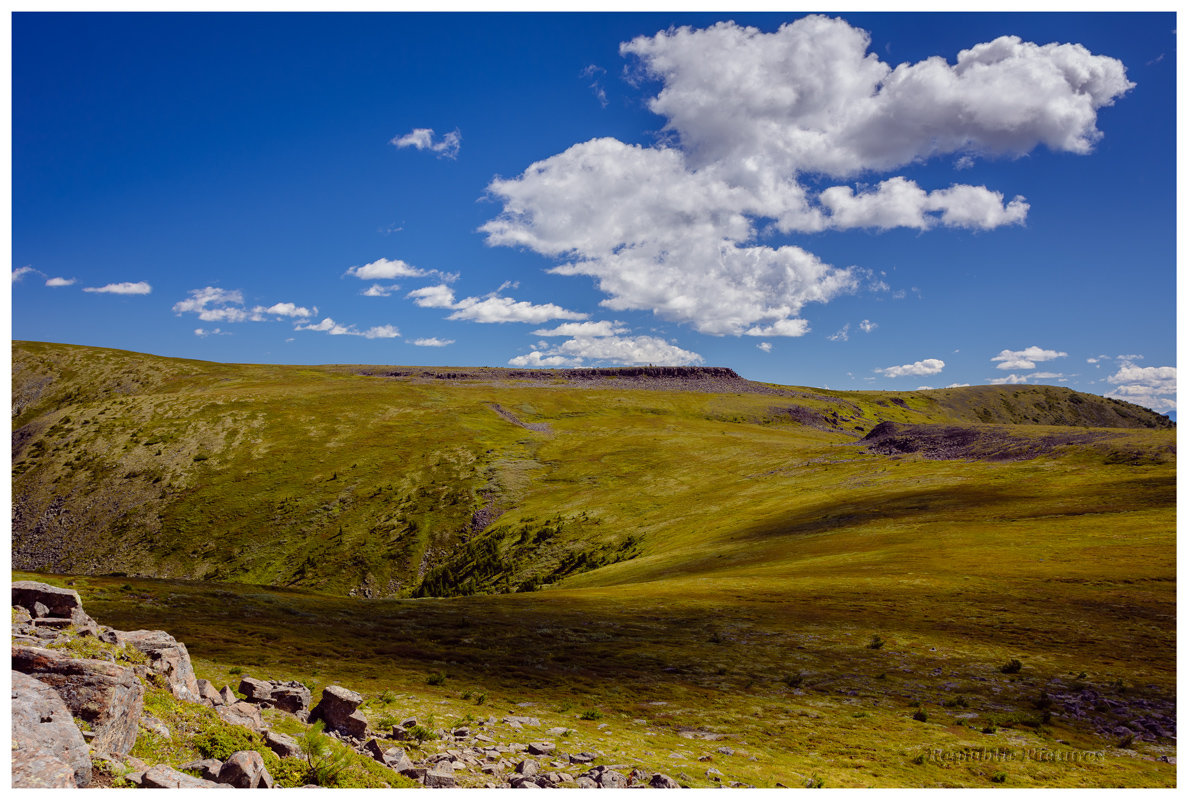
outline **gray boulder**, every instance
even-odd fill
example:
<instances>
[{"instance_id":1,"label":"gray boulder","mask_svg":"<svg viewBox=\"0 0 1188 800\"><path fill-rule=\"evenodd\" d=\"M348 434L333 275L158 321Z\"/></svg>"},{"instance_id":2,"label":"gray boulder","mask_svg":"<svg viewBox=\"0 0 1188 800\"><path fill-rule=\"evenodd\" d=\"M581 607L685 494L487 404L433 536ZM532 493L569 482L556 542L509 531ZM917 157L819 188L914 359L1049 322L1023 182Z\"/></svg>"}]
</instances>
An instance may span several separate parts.
<instances>
[{"instance_id":1,"label":"gray boulder","mask_svg":"<svg viewBox=\"0 0 1188 800\"><path fill-rule=\"evenodd\" d=\"M198 679L197 683L199 695L202 701L207 705L211 706L224 705L224 700L222 696L215 688L213 684L209 681L204 679Z\"/></svg>"},{"instance_id":2,"label":"gray boulder","mask_svg":"<svg viewBox=\"0 0 1188 800\"><path fill-rule=\"evenodd\" d=\"M185 771L198 771L203 779L211 781L216 781L222 767L223 763L217 759L209 758L186 763L179 768Z\"/></svg>"},{"instance_id":3,"label":"gray boulder","mask_svg":"<svg viewBox=\"0 0 1188 800\"><path fill-rule=\"evenodd\" d=\"M214 707L215 712L225 721L231 724L245 727L256 732L263 732L265 726L258 707L243 701L237 701L233 704Z\"/></svg>"},{"instance_id":4,"label":"gray boulder","mask_svg":"<svg viewBox=\"0 0 1188 800\"><path fill-rule=\"evenodd\" d=\"M219 783L204 779L195 777L165 765L156 765L141 773L126 776L128 780L132 781L142 788L171 788L182 789L205 788L229 788Z\"/></svg>"},{"instance_id":5,"label":"gray boulder","mask_svg":"<svg viewBox=\"0 0 1188 800\"><path fill-rule=\"evenodd\" d=\"M287 682L274 683L271 695L271 702L278 709L294 715L303 722L308 718L311 704L311 690L299 681L285 681Z\"/></svg>"},{"instance_id":6,"label":"gray boulder","mask_svg":"<svg viewBox=\"0 0 1188 800\"><path fill-rule=\"evenodd\" d=\"M273 788L274 780L265 767L262 756L256 751L236 751L225 761L219 773L218 782L238 788L252 789L257 788Z\"/></svg>"},{"instance_id":7,"label":"gray boulder","mask_svg":"<svg viewBox=\"0 0 1188 800\"><path fill-rule=\"evenodd\" d=\"M238 690L244 697L247 702L263 705L271 705L273 686L271 682L244 676L241 680Z\"/></svg>"},{"instance_id":8,"label":"gray boulder","mask_svg":"<svg viewBox=\"0 0 1188 800\"><path fill-rule=\"evenodd\" d=\"M672 788L670 789L680 788L680 784L672 778L662 773L655 773L647 784L653 788Z\"/></svg>"},{"instance_id":9,"label":"gray boulder","mask_svg":"<svg viewBox=\"0 0 1188 800\"><path fill-rule=\"evenodd\" d=\"M269 749L281 758L304 758L305 755L302 749L294 739L287 735L272 731L265 731L264 736L265 742Z\"/></svg>"},{"instance_id":10,"label":"gray boulder","mask_svg":"<svg viewBox=\"0 0 1188 800\"><path fill-rule=\"evenodd\" d=\"M413 766L412 762L405 750L399 747L386 747L383 741L376 739L371 739L363 748L364 752L391 769L400 772Z\"/></svg>"},{"instance_id":11,"label":"gray boulder","mask_svg":"<svg viewBox=\"0 0 1188 800\"><path fill-rule=\"evenodd\" d=\"M179 699L195 703L201 702L201 697L189 655L185 645L164 631L137 630L128 632L118 631L104 632L103 639L114 644L131 646L145 654L149 659L149 665L136 668L143 677L152 674L164 677L172 694Z\"/></svg>"},{"instance_id":12,"label":"gray boulder","mask_svg":"<svg viewBox=\"0 0 1188 800\"><path fill-rule=\"evenodd\" d=\"M134 744L143 707L144 689L134 672L125 667L99 660L72 658L56 651L33 647L12 646L12 669L35 678L53 688L60 696L71 713L90 724L95 734L90 744L98 751L121 755L129 752Z\"/></svg>"},{"instance_id":13,"label":"gray boulder","mask_svg":"<svg viewBox=\"0 0 1188 800\"><path fill-rule=\"evenodd\" d=\"M423 779L423 784L428 788L453 788L457 786L453 768L449 762L439 762L427 769Z\"/></svg>"},{"instance_id":14,"label":"gray boulder","mask_svg":"<svg viewBox=\"0 0 1188 800\"><path fill-rule=\"evenodd\" d=\"M320 719L324 721L327 729L344 734L355 739L366 739L368 726L365 718L357 709L364 699L360 694L340 686L332 685L324 688L320 703L310 712L309 719L312 722Z\"/></svg>"},{"instance_id":15,"label":"gray boulder","mask_svg":"<svg viewBox=\"0 0 1188 800\"><path fill-rule=\"evenodd\" d=\"M12 756L12 787L17 788L31 788L84 787L90 784L92 777L92 763L87 745L64 701L52 687L25 674L13 671L11 692Z\"/></svg>"},{"instance_id":16,"label":"gray boulder","mask_svg":"<svg viewBox=\"0 0 1188 800\"><path fill-rule=\"evenodd\" d=\"M79 594L75 590L60 588L33 581L16 581L11 584L12 605L24 607L36 619L53 618L66 619L77 628L95 635L99 629L97 623L84 612Z\"/></svg>"}]
</instances>

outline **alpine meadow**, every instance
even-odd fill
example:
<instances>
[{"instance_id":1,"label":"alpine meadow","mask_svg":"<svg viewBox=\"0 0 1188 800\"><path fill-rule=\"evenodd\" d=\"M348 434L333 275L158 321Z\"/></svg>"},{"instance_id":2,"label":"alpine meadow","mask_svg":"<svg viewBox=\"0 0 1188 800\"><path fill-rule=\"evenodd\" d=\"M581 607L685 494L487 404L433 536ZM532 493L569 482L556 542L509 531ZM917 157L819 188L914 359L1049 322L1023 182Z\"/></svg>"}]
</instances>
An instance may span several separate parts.
<instances>
[{"instance_id":1,"label":"alpine meadow","mask_svg":"<svg viewBox=\"0 0 1188 800\"><path fill-rule=\"evenodd\" d=\"M1177 786L1176 13L107 13L17 11L12 16L11 697L13 788L1173 788Z\"/></svg>"}]
</instances>

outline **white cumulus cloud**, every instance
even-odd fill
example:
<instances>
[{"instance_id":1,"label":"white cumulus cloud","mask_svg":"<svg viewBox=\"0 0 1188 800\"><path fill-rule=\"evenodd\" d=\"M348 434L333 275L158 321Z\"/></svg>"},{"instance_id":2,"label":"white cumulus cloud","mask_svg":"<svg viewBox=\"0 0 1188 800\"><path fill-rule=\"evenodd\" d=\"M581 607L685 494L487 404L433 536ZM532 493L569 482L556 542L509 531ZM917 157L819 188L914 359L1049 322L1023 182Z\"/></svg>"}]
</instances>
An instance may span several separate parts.
<instances>
[{"instance_id":1,"label":"white cumulus cloud","mask_svg":"<svg viewBox=\"0 0 1188 800\"><path fill-rule=\"evenodd\" d=\"M69 279L61 277L52 277L47 279L45 285L48 287L62 287L74 285L78 280L73 278Z\"/></svg>"},{"instance_id":2,"label":"white cumulus cloud","mask_svg":"<svg viewBox=\"0 0 1188 800\"><path fill-rule=\"evenodd\" d=\"M1170 411L1176 409L1176 396L1177 386L1176 367L1169 366L1155 367L1139 367L1126 362L1112 375L1106 379L1117 387L1105 396L1134 403L1161 412Z\"/></svg>"},{"instance_id":3,"label":"white cumulus cloud","mask_svg":"<svg viewBox=\"0 0 1188 800\"><path fill-rule=\"evenodd\" d=\"M423 347L444 347L454 343L456 340L442 339L435 337L430 337L428 338L419 338L412 341L412 345Z\"/></svg>"},{"instance_id":4,"label":"white cumulus cloud","mask_svg":"<svg viewBox=\"0 0 1188 800\"><path fill-rule=\"evenodd\" d=\"M939 359L929 358L914 363L875 369L875 371L889 378L895 378L903 376L917 376L937 374L945 368L945 362Z\"/></svg>"},{"instance_id":5,"label":"white cumulus cloud","mask_svg":"<svg viewBox=\"0 0 1188 800\"><path fill-rule=\"evenodd\" d=\"M991 358L991 362L998 362L997 368L1004 370L1028 370L1036 368L1036 362L1050 361L1056 358L1067 357L1068 353L1041 348L1034 345L1021 350L1015 351L1004 349L996 356Z\"/></svg>"},{"instance_id":6,"label":"white cumulus cloud","mask_svg":"<svg viewBox=\"0 0 1188 800\"><path fill-rule=\"evenodd\" d=\"M372 327L362 333L364 337L369 339L384 338L397 338L401 335L398 329L392 325L384 325Z\"/></svg>"},{"instance_id":7,"label":"white cumulus cloud","mask_svg":"<svg viewBox=\"0 0 1188 800\"><path fill-rule=\"evenodd\" d=\"M259 322L274 318L306 319L317 314L317 308L310 309L291 302L279 302L267 307L259 305L249 309L244 306L244 298L241 290L229 290L208 286L201 289L189 290L187 298L174 304L172 308L175 314L196 313L199 319L206 322Z\"/></svg>"},{"instance_id":8,"label":"white cumulus cloud","mask_svg":"<svg viewBox=\"0 0 1188 800\"><path fill-rule=\"evenodd\" d=\"M535 304L525 301L517 301L494 292L484 296L456 299L453 291L447 286L441 284L413 290L408 295L418 306L454 310L447 319L472 321L484 323L520 322L537 324L556 319L583 320L588 314L572 311L551 303Z\"/></svg>"},{"instance_id":9,"label":"white cumulus cloud","mask_svg":"<svg viewBox=\"0 0 1188 800\"><path fill-rule=\"evenodd\" d=\"M975 158L1025 155L1041 145L1056 151L1087 153L1100 138L1095 114L1132 88L1122 63L1075 44L1036 45L1007 36L960 51L954 65L939 57L892 67L869 51L870 36L842 20L810 15L770 33L724 21L705 29L674 28L622 44L620 53L634 59L638 74L658 80L663 86L648 107L665 118L666 145L647 147L607 138L586 141L531 165L516 178L492 180L487 192L503 209L482 228L490 245L526 248L561 262L553 273L593 277L611 310L645 310L712 335L799 336L809 330L800 313L807 303L824 303L861 287L864 272L853 267L834 267L795 245L771 246L757 241L772 228L783 234L850 228L935 227L986 229L1025 222L1029 204L992 187L961 184L927 189L901 176L890 176L873 187L838 185L815 193L803 176L839 179L892 170L937 156L958 155L963 165Z\"/></svg>"},{"instance_id":10,"label":"white cumulus cloud","mask_svg":"<svg viewBox=\"0 0 1188 800\"><path fill-rule=\"evenodd\" d=\"M393 259L381 258L367 264L348 268L345 274L351 276L365 280L389 280L399 277L425 277L431 272L414 267L401 259Z\"/></svg>"},{"instance_id":11,"label":"white cumulus cloud","mask_svg":"<svg viewBox=\"0 0 1188 800\"><path fill-rule=\"evenodd\" d=\"M587 337L612 336L625 333L628 329L623 323L615 321L587 321L563 323L556 327L549 329L542 329L533 331L533 335L538 336L552 337L556 336Z\"/></svg>"},{"instance_id":12,"label":"white cumulus cloud","mask_svg":"<svg viewBox=\"0 0 1188 800\"><path fill-rule=\"evenodd\" d=\"M417 128L409 133L392 139L390 143L398 148L412 147L418 150L428 150L437 154L439 158L443 157L452 159L456 158L460 149L461 135L458 128L445 134L439 139L435 138L434 130L430 128Z\"/></svg>"},{"instance_id":13,"label":"white cumulus cloud","mask_svg":"<svg viewBox=\"0 0 1188 800\"><path fill-rule=\"evenodd\" d=\"M660 338L649 336L583 336L569 339L555 346L538 346L530 353L510 359L509 364L513 366L580 366L588 362L622 365L658 364L663 365L689 365L703 360L699 354L685 350Z\"/></svg>"},{"instance_id":14,"label":"white cumulus cloud","mask_svg":"<svg viewBox=\"0 0 1188 800\"><path fill-rule=\"evenodd\" d=\"M124 282L108 284L100 287L87 287L83 289L84 292L97 293L105 293L125 295L146 295L152 293L151 285L143 281L138 282Z\"/></svg>"}]
</instances>

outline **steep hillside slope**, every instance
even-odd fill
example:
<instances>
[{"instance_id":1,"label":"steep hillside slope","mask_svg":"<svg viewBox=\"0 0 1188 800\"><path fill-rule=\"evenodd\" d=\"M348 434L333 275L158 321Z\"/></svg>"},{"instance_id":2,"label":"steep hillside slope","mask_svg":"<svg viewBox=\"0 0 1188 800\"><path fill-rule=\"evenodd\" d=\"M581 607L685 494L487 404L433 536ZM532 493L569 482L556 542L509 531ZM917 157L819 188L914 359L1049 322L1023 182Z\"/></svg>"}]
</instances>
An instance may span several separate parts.
<instances>
[{"instance_id":1,"label":"steep hillside slope","mask_svg":"<svg viewBox=\"0 0 1188 800\"><path fill-rule=\"evenodd\" d=\"M13 560L19 568L86 574L114 573L294 586L367 596L446 595L534 588L627 560L662 564L726 547L721 538L767 524L767 519L827 501L829 475L840 470L861 483L885 468L879 448L854 445L883 421L918 426L995 422L1123 426L1078 439L1045 438L1044 454L1076 453L1096 463L1141 458L1168 463L1173 451L1166 418L1136 407L1053 387L963 389L916 393L838 392L757 384L717 367L550 371L367 367L300 367L216 364L73 346L18 342L13 347ZM1040 426L1015 427L1013 437L1045 436ZM787 476L798 474L799 492L789 496Z\"/></svg>"}]
</instances>

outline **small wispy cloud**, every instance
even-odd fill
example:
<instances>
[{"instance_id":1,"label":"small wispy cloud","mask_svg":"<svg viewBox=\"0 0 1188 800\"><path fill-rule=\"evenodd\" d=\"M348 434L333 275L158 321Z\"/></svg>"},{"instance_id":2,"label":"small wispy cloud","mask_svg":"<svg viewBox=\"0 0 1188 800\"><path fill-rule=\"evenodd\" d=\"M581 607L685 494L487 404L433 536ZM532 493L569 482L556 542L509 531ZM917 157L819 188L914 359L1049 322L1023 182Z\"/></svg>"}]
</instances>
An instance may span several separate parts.
<instances>
[{"instance_id":1,"label":"small wispy cloud","mask_svg":"<svg viewBox=\"0 0 1188 800\"><path fill-rule=\"evenodd\" d=\"M140 282L126 282L114 283L99 287L85 287L82 291L90 293L100 293L124 295L147 295L151 293L152 289L150 284L141 280Z\"/></svg>"},{"instance_id":2,"label":"small wispy cloud","mask_svg":"<svg viewBox=\"0 0 1188 800\"><path fill-rule=\"evenodd\" d=\"M434 337L427 338L419 338L412 341L412 345L423 347L444 347L453 344L456 340L442 339Z\"/></svg>"},{"instance_id":3,"label":"small wispy cloud","mask_svg":"<svg viewBox=\"0 0 1188 800\"><path fill-rule=\"evenodd\" d=\"M61 287L72 286L78 281L73 278L68 279L60 277L52 277L47 279L45 285L48 287Z\"/></svg>"},{"instance_id":4,"label":"small wispy cloud","mask_svg":"<svg viewBox=\"0 0 1188 800\"><path fill-rule=\"evenodd\" d=\"M590 81L589 87L603 108L607 108L608 102L607 95L601 82L600 77L606 73L605 69L593 64L592 64L581 70L580 76Z\"/></svg>"},{"instance_id":5,"label":"small wispy cloud","mask_svg":"<svg viewBox=\"0 0 1188 800\"><path fill-rule=\"evenodd\" d=\"M755 346L766 354L772 351L773 345L769 342L761 342Z\"/></svg>"},{"instance_id":6,"label":"small wispy cloud","mask_svg":"<svg viewBox=\"0 0 1188 800\"><path fill-rule=\"evenodd\" d=\"M385 286L377 283L364 290L361 294L362 296L373 297L386 297L391 296L394 292L400 288L399 285L393 284Z\"/></svg>"},{"instance_id":7,"label":"small wispy cloud","mask_svg":"<svg viewBox=\"0 0 1188 800\"><path fill-rule=\"evenodd\" d=\"M460 131L456 129L443 135L440 139L435 139L434 129L428 128L417 128L407 134L393 138L389 143L399 148L413 147L418 150L428 150L435 153L440 158L455 159L460 149L461 136Z\"/></svg>"}]
</instances>

